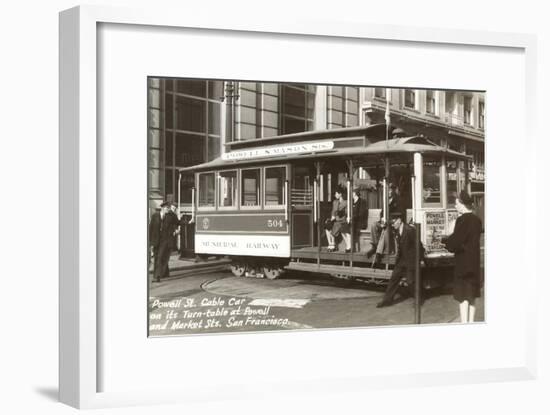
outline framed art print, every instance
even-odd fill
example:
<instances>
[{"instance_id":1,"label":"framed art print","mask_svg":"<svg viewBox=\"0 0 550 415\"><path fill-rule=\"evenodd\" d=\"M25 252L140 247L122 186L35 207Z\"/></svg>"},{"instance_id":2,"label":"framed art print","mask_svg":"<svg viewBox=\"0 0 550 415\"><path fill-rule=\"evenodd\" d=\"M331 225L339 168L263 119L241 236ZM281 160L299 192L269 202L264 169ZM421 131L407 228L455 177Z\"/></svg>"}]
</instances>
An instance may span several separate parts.
<instances>
[{"instance_id":1,"label":"framed art print","mask_svg":"<svg viewBox=\"0 0 550 415\"><path fill-rule=\"evenodd\" d=\"M469 91L203 79L148 77L148 181L149 329L149 336L375 326L484 321L483 259L484 254L485 138L485 92ZM462 191L472 198L470 217L476 226L475 255L467 254L477 271L466 279L454 281L455 255L443 241L453 233L461 207L456 203ZM462 315L452 291L459 300L468 302ZM420 287L415 291L417 267Z\"/></svg>"},{"instance_id":2,"label":"framed art print","mask_svg":"<svg viewBox=\"0 0 550 415\"><path fill-rule=\"evenodd\" d=\"M206 17L190 10L182 14L85 6L68 10L60 14L60 215L60 395L63 402L78 407L204 401L267 396L367 390L382 385L445 384L530 379L535 372L532 288L537 274L527 247L514 250L514 259L502 258L511 231L506 204L513 197L515 216L526 214L536 183L529 162L511 170L509 159L533 160L537 145L534 137L535 41L532 36L320 21L312 17L297 18L295 22L260 19ZM535 241L532 227L513 227L522 239ZM358 354L392 359L357 359Z\"/></svg>"}]
</instances>

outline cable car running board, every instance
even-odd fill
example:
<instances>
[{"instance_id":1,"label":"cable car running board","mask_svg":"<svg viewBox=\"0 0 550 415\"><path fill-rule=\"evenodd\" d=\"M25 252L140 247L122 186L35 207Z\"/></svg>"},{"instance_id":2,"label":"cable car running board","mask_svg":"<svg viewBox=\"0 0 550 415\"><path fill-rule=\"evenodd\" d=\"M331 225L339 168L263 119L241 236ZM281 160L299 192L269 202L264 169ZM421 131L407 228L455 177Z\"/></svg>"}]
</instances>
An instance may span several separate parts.
<instances>
[{"instance_id":1,"label":"cable car running board","mask_svg":"<svg viewBox=\"0 0 550 415\"><path fill-rule=\"evenodd\" d=\"M318 264L314 263L296 262L291 262L284 268L291 270L329 274L343 274L355 277L367 278L372 279L388 280L391 276L392 270L379 269L367 267L353 267L337 265Z\"/></svg>"}]
</instances>

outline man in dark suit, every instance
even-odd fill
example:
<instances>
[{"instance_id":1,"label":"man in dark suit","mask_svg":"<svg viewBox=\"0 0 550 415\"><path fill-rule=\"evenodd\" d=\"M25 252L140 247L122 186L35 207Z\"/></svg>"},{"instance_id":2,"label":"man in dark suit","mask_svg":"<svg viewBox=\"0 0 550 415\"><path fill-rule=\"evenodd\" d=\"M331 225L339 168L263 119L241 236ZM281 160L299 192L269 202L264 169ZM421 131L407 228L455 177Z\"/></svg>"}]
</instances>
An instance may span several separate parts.
<instances>
[{"instance_id":1,"label":"man in dark suit","mask_svg":"<svg viewBox=\"0 0 550 415\"><path fill-rule=\"evenodd\" d=\"M154 266L153 277L154 281L159 282L161 278L165 278L169 277L169 268L168 264L171 252L174 246L174 237L177 227L177 221L172 218L176 215L168 214L170 205L167 201L161 204L160 212L155 212L152 216L149 225L149 243L153 252Z\"/></svg>"},{"instance_id":2,"label":"man in dark suit","mask_svg":"<svg viewBox=\"0 0 550 415\"><path fill-rule=\"evenodd\" d=\"M173 201L169 206L169 210L167 214L169 215L171 223L175 226L174 236L172 240L172 246L173 250L177 250L177 238L180 232L180 223L179 219L177 215L177 206Z\"/></svg>"},{"instance_id":3,"label":"man in dark suit","mask_svg":"<svg viewBox=\"0 0 550 415\"><path fill-rule=\"evenodd\" d=\"M353 192L352 216L353 224L353 230L354 228L353 237L354 243L357 247L357 251L360 251L360 233L362 229L366 229L368 225L368 211L367 200L360 198L360 189L356 188Z\"/></svg>"},{"instance_id":4,"label":"man in dark suit","mask_svg":"<svg viewBox=\"0 0 550 415\"><path fill-rule=\"evenodd\" d=\"M383 208L380 213L380 220L375 222L371 226L371 248L367 253L367 257L371 257L375 253L382 255L385 252L392 251L393 245L391 242L391 234L390 237L390 247L386 247L385 236L382 231L385 230L386 223L383 222L384 212ZM389 192L388 196L389 198L389 210L390 216L405 213L399 194L397 192L397 187L395 184L391 183L389 187Z\"/></svg>"},{"instance_id":5,"label":"man in dark suit","mask_svg":"<svg viewBox=\"0 0 550 415\"><path fill-rule=\"evenodd\" d=\"M403 213L393 214L393 218L392 226L395 232L397 243L397 249L396 262L390 279L383 298L381 302L377 304L378 308L391 305L394 297L399 288L399 284L402 278L406 278L410 292L414 292L415 269L417 260L416 255L416 229L405 222Z\"/></svg>"}]
</instances>

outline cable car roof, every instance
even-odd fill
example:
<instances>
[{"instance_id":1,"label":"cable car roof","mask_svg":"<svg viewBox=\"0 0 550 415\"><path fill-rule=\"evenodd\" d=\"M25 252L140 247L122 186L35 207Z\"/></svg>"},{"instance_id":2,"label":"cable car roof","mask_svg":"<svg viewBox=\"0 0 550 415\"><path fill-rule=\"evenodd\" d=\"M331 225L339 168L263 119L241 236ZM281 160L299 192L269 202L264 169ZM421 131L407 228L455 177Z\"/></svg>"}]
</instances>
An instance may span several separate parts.
<instances>
[{"instance_id":1,"label":"cable car roof","mask_svg":"<svg viewBox=\"0 0 550 415\"><path fill-rule=\"evenodd\" d=\"M280 146L263 146L251 147L228 153L209 162L179 169L180 172L213 170L244 166L284 163L291 161L311 159L340 158L348 159L355 156L373 156L378 155L382 157L386 155L390 157L394 156L418 153L436 155L447 155L464 160L468 160L472 157L441 146L434 143L422 135L408 137L396 138L372 142L362 146L337 147L334 142L327 138L314 143L306 141L285 145L289 147L297 147L318 144L321 150L314 151L300 152L278 155L265 155L283 147ZM227 159L228 155L236 154L235 159ZM361 139L365 136L356 136L350 138ZM335 140L341 137L331 137Z\"/></svg>"}]
</instances>

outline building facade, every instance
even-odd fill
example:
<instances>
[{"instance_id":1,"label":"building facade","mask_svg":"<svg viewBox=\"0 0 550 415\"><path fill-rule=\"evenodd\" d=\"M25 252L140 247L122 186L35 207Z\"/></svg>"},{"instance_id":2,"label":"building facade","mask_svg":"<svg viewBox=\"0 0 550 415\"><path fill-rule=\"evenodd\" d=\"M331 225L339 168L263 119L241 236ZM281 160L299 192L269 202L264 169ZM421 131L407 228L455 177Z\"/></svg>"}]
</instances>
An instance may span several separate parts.
<instances>
[{"instance_id":1,"label":"building facade","mask_svg":"<svg viewBox=\"0 0 550 415\"><path fill-rule=\"evenodd\" d=\"M471 177L470 190L482 205L485 179L484 161L485 107L484 93L478 92L429 90L286 83L246 82L188 79L148 78L148 173L149 205L151 213L164 200L179 201L183 212L191 208L191 190L195 184L192 174L178 175L178 168L199 164L219 157L224 150L225 143L237 140L258 140L284 134L384 123L388 104L391 125L402 129L407 135L420 134L439 144L473 156L473 161L467 166ZM449 165L449 180L453 180L453 166ZM461 177L455 176L457 182Z\"/></svg>"},{"instance_id":2,"label":"building facade","mask_svg":"<svg viewBox=\"0 0 550 415\"><path fill-rule=\"evenodd\" d=\"M472 161L466 166L462 165L458 166L449 161L447 166L448 182L448 189L459 189L458 181L464 179L455 173L468 169L470 181L468 189L475 198L477 214L484 218L485 166L485 96L484 92L443 90L402 89L388 88L362 87L361 94L362 123L366 125L385 122L386 109L389 103L391 125L402 129L407 135L422 134L434 142L448 148L472 156Z\"/></svg>"}]
</instances>

